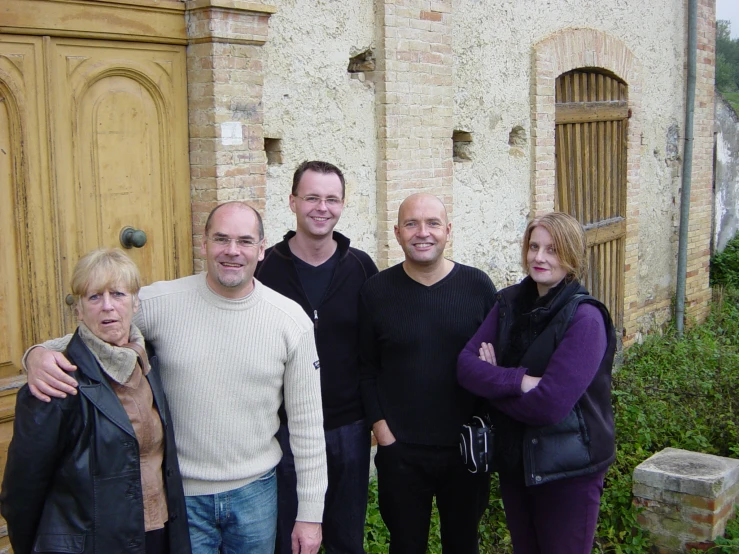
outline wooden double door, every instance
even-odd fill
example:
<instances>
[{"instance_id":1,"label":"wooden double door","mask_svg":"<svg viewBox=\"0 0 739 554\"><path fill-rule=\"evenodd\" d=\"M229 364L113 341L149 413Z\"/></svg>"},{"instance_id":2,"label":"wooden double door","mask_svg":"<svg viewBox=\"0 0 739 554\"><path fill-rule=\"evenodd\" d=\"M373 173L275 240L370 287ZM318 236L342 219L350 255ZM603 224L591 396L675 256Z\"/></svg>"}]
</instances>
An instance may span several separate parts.
<instances>
[{"instance_id":1,"label":"wooden double door","mask_svg":"<svg viewBox=\"0 0 739 554\"><path fill-rule=\"evenodd\" d=\"M38 36L0 35L0 295L0 472L5 465L4 458L11 431L15 392L24 380L19 365L23 350L33 342L72 331L77 323L66 302L71 271L81 255L100 246L121 246L121 231L128 227L146 233L145 245L126 250L142 271L144 283L191 274L192 261L185 46Z\"/></svg>"}]
</instances>

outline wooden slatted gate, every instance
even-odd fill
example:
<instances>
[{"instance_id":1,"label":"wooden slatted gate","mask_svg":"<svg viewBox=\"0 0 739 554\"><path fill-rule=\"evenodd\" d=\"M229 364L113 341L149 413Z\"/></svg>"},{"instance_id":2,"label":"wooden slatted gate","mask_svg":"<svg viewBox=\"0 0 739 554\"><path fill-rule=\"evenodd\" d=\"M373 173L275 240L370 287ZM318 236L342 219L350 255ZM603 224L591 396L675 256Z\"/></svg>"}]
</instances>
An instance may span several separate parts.
<instances>
[{"instance_id":1,"label":"wooden slatted gate","mask_svg":"<svg viewBox=\"0 0 739 554\"><path fill-rule=\"evenodd\" d=\"M596 70L584 69L561 74L556 80L555 103L556 136L555 141L556 171L556 209L576 217L585 227L588 247L588 270L584 283L591 293L608 307L619 335L623 326L624 254L626 227L625 216L626 196L628 97L627 85L618 78Z\"/></svg>"}]
</instances>

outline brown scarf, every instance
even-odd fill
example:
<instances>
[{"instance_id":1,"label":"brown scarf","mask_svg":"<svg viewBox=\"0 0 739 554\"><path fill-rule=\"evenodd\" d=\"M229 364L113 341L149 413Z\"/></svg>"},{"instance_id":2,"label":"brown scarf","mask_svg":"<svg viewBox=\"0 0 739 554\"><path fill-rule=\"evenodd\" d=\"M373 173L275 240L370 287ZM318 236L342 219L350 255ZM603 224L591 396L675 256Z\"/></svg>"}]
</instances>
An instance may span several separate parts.
<instances>
[{"instance_id":1,"label":"brown scarf","mask_svg":"<svg viewBox=\"0 0 739 554\"><path fill-rule=\"evenodd\" d=\"M107 343L92 333L84 323L80 322L78 332L83 342L90 350L106 374L116 383L124 384L130 379L138 361L141 366L144 375L148 374L149 370L148 358L145 351L144 339L138 328L132 323L129 334L129 343L121 347Z\"/></svg>"}]
</instances>

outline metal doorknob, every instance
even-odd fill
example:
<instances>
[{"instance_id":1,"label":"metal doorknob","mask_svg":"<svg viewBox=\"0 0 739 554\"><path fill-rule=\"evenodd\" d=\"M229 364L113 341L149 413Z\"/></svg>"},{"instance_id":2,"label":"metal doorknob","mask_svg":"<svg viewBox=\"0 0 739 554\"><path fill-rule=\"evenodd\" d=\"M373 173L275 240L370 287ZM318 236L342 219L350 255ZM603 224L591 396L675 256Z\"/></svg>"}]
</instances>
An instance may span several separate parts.
<instances>
[{"instance_id":1,"label":"metal doorknob","mask_svg":"<svg viewBox=\"0 0 739 554\"><path fill-rule=\"evenodd\" d=\"M124 248L129 249L133 247L140 248L146 244L147 238L146 234L143 230L138 230L132 227L128 226L122 229L119 236L120 243Z\"/></svg>"}]
</instances>

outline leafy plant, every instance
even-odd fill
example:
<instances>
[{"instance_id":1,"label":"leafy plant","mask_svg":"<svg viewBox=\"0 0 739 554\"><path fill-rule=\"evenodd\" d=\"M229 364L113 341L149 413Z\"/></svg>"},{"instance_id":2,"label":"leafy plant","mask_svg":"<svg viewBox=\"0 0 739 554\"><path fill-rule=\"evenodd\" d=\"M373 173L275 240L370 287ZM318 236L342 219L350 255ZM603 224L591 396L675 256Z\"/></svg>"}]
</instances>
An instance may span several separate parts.
<instances>
[{"instance_id":1,"label":"leafy plant","mask_svg":"<svg viewBox=\"0 0 739 554\"><path fill-rule=\"evenodd\" d=\"M727 244L723 251L712 256L710 262L710 276L711 284L721 286L728 287L739 288L739 232Z\"/></svg>"}]
</instances>

